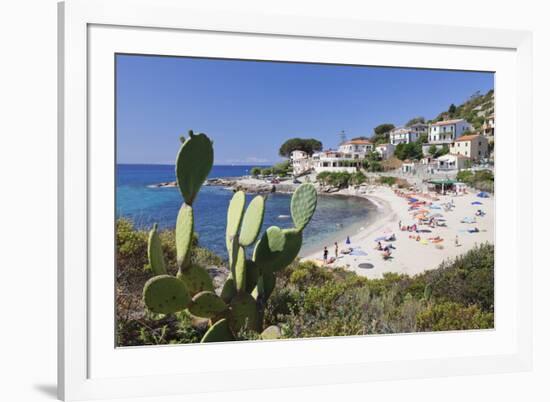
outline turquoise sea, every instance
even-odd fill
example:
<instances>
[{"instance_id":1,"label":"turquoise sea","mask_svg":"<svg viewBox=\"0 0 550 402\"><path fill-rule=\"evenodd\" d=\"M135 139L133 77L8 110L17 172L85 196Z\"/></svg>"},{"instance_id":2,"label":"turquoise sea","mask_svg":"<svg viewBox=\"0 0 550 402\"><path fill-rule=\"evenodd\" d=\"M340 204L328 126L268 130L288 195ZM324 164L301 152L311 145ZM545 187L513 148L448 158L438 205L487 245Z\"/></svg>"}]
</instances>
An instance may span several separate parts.
<instances>
[{"instance_id":1,"label":"turquoise sea","mask_svg":"<svg viewBox=\"0 0 550 402\"><path fill-rule=\"evenodd\" d=\"M138 229L150 229L155 222L162 228L173 228L177 214L182 202L182 198L177 188L152 188L147 186L175 180L174 165L140 165L118 164L116 186L116 216L130 218ZM318 207L312 220L304 232L303 252L310 252L327 244L338 235L351 235L351 228L364 224L368 215L376 208L370 202L356 197L326 196L320 195L318 202ZM233 192L225 188L213 186L203 186L194 204L195 216L195 231L199 234L199 244L226 258L225 240L226 211ZM263 230L270 226L291 227L289 194L270 194L267 199ZM235 177L249 174L250 166L214 166L209 178L224 177ZM249 201L254 195L246 195Z\"/></svg>"}]
</instances>

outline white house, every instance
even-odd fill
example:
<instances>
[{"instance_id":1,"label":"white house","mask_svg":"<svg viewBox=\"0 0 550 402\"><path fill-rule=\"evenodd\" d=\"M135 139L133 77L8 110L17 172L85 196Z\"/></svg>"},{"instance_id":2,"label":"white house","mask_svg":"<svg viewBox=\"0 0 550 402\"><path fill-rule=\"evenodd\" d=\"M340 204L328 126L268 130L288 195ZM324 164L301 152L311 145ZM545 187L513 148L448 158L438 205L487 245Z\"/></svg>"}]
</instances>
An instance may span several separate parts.
<instances>
[{"instance_id":1,"label":"white house","mask_svg":"<svg viewBox=\"0 0 550 402\"><path fill-rule=\"evenodd\" d=\"M413 142L417 141L422 133L422 132L416 130L409 127L401 127L392 129L389 134L390 140L391 145L397 145L403 143L407 144Z\"/></svg>"},{"instance_id":2,"label":"white house","mask_svg":"<svg viewBox=\"0 0 550 402\"><path fill-rule=\"evenodd\" d=\"M291 152L290 157L291 164L293 168L293 175L297 176L307 172L313 168L313 164L311 159L307 153L303 151L299 150L295 150Z\"/></svg>"},{"instance_id":3,"label":"white house","mask_svg":"<svg viewBox=\"0 0 550 402\"><path fill-rule=\"evenodd\" d=\"M466 168L470 158L462 155L452 154L447 154L437 158L437 169L445 171L454 170L458 170Z\"/></svg>"},{"instance_id":4,"label":"white house","mask_svg":"<svg viewBox=\"0 0 550 402\"><path fill-rule=\"evenodd\" d=\"M387 144L380 144L375 147L375 151L379 154L381 158L385 160L390 158L394 155L395 147L394 145L390 143L385 143Z\"/></svg>"},{"instance_id":5,"label":"white house","mask_svg":"<svg viewBox=\"0 0 550 402\"><path fill-rule=\"evenodd\" d=\"M351 158L351 154L345 154L339 151L329 150L313 154L312 159L313 168L317 174L318 173L327 171L332 172L345 172L352 173L356 172L361 165L362 161Z\"/></svg>"},{"instance_id":6,"label":"white house","mask_svg":"<svg viewBox=\"0 0 550 402\"><path fill-rule=\"evenodd\" d=\"M353 159L361 159L365 157L368 153L374 150L374 145L371 141L364 139L353 139L345 142L340 145L338 151L344 154L348 154Z\"/></svg>"},{"instance_id":7,"label":"white house","mask_svg":"<svg viewBox=\"0 0 550 402\"><path fill-rule=\"evenodd\" d=\"M465 119L456 119L454 120L447 120L434 123L429 125L428 141L432 144L450 144L456 140L465 133L472 131L472 127Z\"/></svg>"}]
</instances>

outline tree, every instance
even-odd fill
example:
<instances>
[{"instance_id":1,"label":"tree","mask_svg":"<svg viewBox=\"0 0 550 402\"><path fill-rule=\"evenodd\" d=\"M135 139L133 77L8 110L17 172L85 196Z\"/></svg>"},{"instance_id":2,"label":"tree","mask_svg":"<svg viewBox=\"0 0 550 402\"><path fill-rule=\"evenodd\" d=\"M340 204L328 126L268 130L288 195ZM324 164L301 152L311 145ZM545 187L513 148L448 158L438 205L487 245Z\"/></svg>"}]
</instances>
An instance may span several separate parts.
<instances>
[{"instance_id":1,"label":"tree","mask_svg":"<svg viewBox=\"0 0 550 402\"><path fill-rule=\"evenodd\" d=\"M375 136L379 136L387 133L396 127L393 124L389 123L383 123L385 124L381 124L374 128L374 130Z\"/></svg>"},{"instance_id":2,"label":"tree","mask_svg":"<svg viewBox=\"0 0 550 402\"><path fill-rule=\"evenodd\" d=\"M419 116L411 119L406 123L406 127L409 127L415 124L421 123L425 123L425 119L423 116Z\"/></svg>"},{"instance_id":3,"label":"tree","mask_svg":"<svg viewBox=\"0 0 550 402\"><path fill-rule=\"evenodd\" d=\"M268 176L272 174L272 169L270 168L265 168L261 170L261 174L264 176Z\"/></svg>"},{"instance_id":4,"label":"tree","mask_svg":"<svg viewBox=\"0 0 550 402\"><path fill-rule=\"evenodd\" d=\"M284 142L281 146L279 150L279 154L280 156L288 158L293 151L298 150L306 152L310 156L314 153L323 149L323 146L321 142L315 139L311 138L307 139L299 138L293 138Z\"/></svg>"},{"instance_id":5,"label":"tree","mask_svg":"<svg viewBox=\"0 0 550 402\"><path fill-rule=\"evenodd\" d=\"M437 147L433 144L429 147L428 152L428 153L434 157L437 152Z\"/></svg>"},{"instance_id":6,"label":"tree","mask_svg":"<svg viewBox=\"0 0 550 402\"><path fill-rule=\"evenodd\" d=\"M260 167L255 167L251 168L250 172L252 176L256 177L260 175L262 170Z\"/></svg>"},{"instance_id":7,"label":"tree","mask_svg":"<svg viewBox=\"0 0 550 402\"><path fill-rule=\"evenodd\" d=\"M449 107L448 112L451 116L455 113L457 108L455 104L451 104Z\"/></svg>"},{"instance_id":8,"label":"tree","mask_svg":"<svg viewBox=\"0 0 550 402\"><path fill-rule=\"evenodd\" d=\"M394 154L398 159L403 160L409 159L418 160L422 158L423 156L422 148L422 144L417 142L407 144L403 143L397 145Z\"/></svg>"},{"instance_id":9,"label":"tree","mask_svg":"<svg viewBox=\"0 0 550 402\"><path fill-rule=\"evenodd\" d=\"M434 155L434 157L438 158L439 157L447 154L451 151L450 150L447 144L445 144L439 149L438 149Z\"/></svg>"},{"instance_id":10,"label":"tree","mask_svg":"<svg viewBox=\"0 0 550 402\"><path fill-rule=\"evenodd\" d=\"M272 166L272 173L279 176L283 175L283 176L287 174L291 167L290 166L290 161L287 160L280 163L278 163Z\"/></svg>"}]
</instances>

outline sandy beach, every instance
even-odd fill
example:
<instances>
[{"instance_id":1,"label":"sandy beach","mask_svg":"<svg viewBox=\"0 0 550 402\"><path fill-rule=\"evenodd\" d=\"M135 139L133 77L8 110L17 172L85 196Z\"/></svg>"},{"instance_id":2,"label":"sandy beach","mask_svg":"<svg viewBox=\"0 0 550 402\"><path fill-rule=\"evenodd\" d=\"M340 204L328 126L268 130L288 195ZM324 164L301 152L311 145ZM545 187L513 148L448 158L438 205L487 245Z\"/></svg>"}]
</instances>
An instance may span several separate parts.
<instances>
[{"instance_id":1,"label":"sandy beach","mask_svg":"<svg viewBox=\"0 0 550 402\"><path fill-rule=\"evenodd\" d=\"M365 222L365 226L354 232L348 234L352 243L347 245L344 237L338 241L339 255L335 262L328 264L326 268L341 267L355 272L359 275L371 278L381 278L385 272L392 272L413 275L438 267L440 263L447 259L451 259L470 250L477 244L494 241L494 199L492 195L488 198L477 197L477 191L471 190L465 195L437 195L438 200L412 195L421 202L426 201L425 205L415 205L412 210L408 199L395 193L393 189L385 186L372 187L366 194L356 193L352 190L345 190L342 194L353 195L366 198L378 206L379 211L375 218ZM428 217L436 215L445 226L437 226L419 225L415 217L422 212ZM391 245L391 258L384 260L382 251L376 250L377 239L395 234L395 241L381 241L382 246ZM304 256L301 260L312 260L322 264L323 251L321 247L317 252ZM417 223L418 233L399 230L399 222L405 226ZM335 248L333 243L327 244L330 258L335 256ZM446 203L455 204L449 211L443 207ZM474 219L476 223L463 223L464 218ZM347 247L354 250L351 254L343 254ZM481 217L476 215L477 210L481 210L486 214ZM468 233L476 227L480 232ZM444 240L436 242L429 239L439 238ZM454 242L458 235L458 247Z\"/></svg>"}]
</instances>

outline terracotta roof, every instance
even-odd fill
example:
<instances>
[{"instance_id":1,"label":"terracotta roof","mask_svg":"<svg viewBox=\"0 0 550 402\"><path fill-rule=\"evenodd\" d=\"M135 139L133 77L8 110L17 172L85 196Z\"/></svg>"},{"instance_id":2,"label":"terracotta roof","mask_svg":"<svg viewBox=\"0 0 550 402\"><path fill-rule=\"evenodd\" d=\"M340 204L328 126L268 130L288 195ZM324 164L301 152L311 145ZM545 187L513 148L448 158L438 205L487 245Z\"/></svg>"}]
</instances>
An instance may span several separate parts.
<instances>
[{"instance_id":1,"label":"terracotta roof","mask_svg":"<svg viewBox=\"0 0 550 402\"><path fill-rule=\"evenodd\" d=\"M471 141L476 139L480 137L480 135L478 134L473 134L471 135L465 135L461 137L454 141L456 142L467 141Z\"/></svg>"},{"instance_id":2,"label":"terracotta roof","mask_svg":"<svg viewBox=\"0 0 550 402\"><path fill-rule=\"evenodd\" d=\"M342 145L348 145L352 144L357 145L365 145L372 144L372 142L368 140L351 140L343 143Z\"/></svg>"},{"instance_id":3,"label":"terracotta roof","mask_svg":"<svg viewBox=\"0 0 550 402\"><path fill-rule=\"evenodd\" d=\"M451 120L446 120L437 122L432 124L432 126L437 126L446 125L455 124L464 120L465 119L455 119Z\"/></svg>"}]
</instances>

